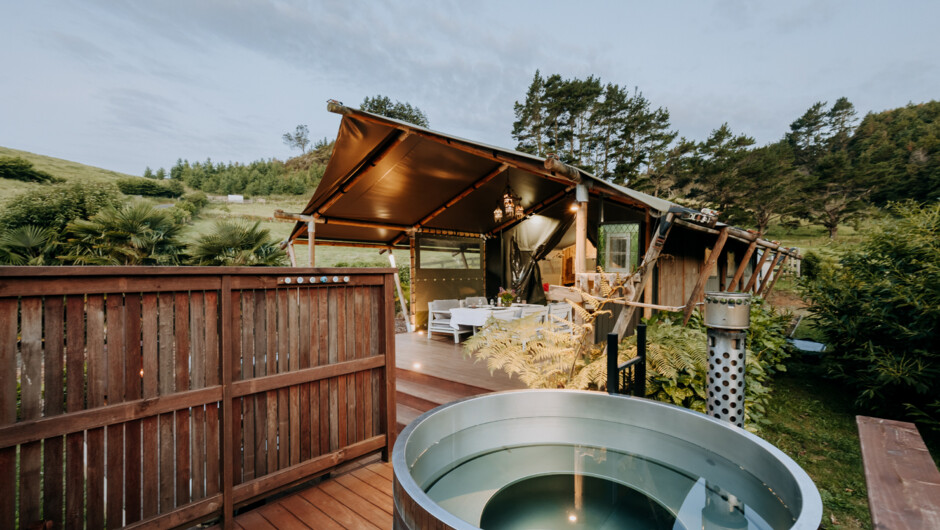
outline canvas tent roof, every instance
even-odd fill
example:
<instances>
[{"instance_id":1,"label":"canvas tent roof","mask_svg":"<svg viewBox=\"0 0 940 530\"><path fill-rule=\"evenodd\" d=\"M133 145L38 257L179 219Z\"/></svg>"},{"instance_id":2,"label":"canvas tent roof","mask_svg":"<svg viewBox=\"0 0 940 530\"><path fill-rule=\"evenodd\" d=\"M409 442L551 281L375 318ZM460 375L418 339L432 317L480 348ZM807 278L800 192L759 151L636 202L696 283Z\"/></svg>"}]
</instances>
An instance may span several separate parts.
<instances>
[{"instance_id":1,"label":"canvas tent roof","mask_svg":"<svg viewBox=\"0 0 940 530\"><path fill-rule=\"evenodd\" d=\"M320 184L302 214L317 217L316 240L384 245L407 244L406 234L410 231L479 237L493 234L508 226L494 222L492 212L508 184L519 197L528 214L562 210L573 195L576 182L581 181L598 194L650 211L655 216L675 205L671 202L606 182L584 171L549 160L547 169L545 158L467 140L396 120L354 109L332 102L329 110L343 115L333 154ZM290 238L306 239L306 223L297 222Z\"/></svg>"}]
</instances>

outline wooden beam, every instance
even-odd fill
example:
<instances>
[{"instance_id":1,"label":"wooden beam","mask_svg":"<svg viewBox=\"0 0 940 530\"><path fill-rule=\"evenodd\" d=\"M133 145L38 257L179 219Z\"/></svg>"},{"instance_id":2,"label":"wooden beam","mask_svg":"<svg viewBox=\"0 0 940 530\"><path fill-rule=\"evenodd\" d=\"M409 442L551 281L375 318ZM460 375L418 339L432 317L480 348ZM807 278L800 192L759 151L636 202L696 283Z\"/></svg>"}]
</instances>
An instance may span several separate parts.
<instances>
[{"instance_id":1,"label":"wooden beam","mask_svg":"<svg viewBox=\"0 0 940 530\"><path fill-rule=\"evenodd\" d=\"M635 274L639 279L633 301L638 302L648 283L669 234L674 223L676 213L670 211L661 217L653 238L650 243L643 261ZM617 333L620 339L623 339L627 326L633 317L635 306L628 306L625 310L621 311L611 331Z\"/></svg>"},{"instance_id":2,"label":"wooden beam","mask_svg":"<svg viewBox=\"0 0 940 530\"><path fill-rule=\"evenodd\" d=\"M683 325L687 325L696 304L703 295L708 278L718 259L728 238L728 229L726 227L721 229L714 246L709 256L704 265L697 282L685 306L684 312Z\"/></svg>"},{"instance_id":3,"label":"wooden beam","mask_svg":"<svg viewBox=\"0 0 940 530\"><path fill-rule=\"evenodd\" d=\"M652 240L652 216L648 207L645 212L644 233L644 242L645 246L648 246ZM643 299L646 304L653 304L653 282L647 282L644 291L644 295ZM652 315L652 307L644 307L643 318L649 319Z\"/></svg>"},{"instance_id":4,"label":"wooden beam","mask_svg":"<svg viewBox=\"0 0 940 530\"><path fill-rule=\"evenodd\" d=\"M322 215L344 195L362 180L369 170L381 162L386 156L403 142L409 135L407 129L391 133L348 174L341 180L338 188L315 210L314 215Z\"/></svg>"},{"instance_id":5,"label":"wooden beam","mask_svg":"<svg viewBox=\"0 0 940 530\"><path fill-rule=\"evenodd\" d=\"M293 239L287 245L287 251L290 263L292 267L297 267L296 257L295 253Z\"/></svg>"},{"instance_id":6,"label":"wooden beam","mask_svg":"<svg viewBox=\"0 0 940 530\"><path fill-rule=\"evenodd\" d=\"M494 179L508 169L508 164L503 163L480 179L449 200L442 206L419 221L415 226L415 228L421 227L461 200L465 198L471 193Z\"/></svg>"},{"instance_id":7,"label":"wooden beam","mask_svg":"<svg viewBox=\"0 0 940 530\"><path fill-rule=\"evenodd\" d=\"M483 177L479 179L453 198L418 222L413 228L419 229L428 222L442 213L452 206L502 173L508 168L508 164L503 163ZM408 236L407 232L403 232L389 243L393 246L399 243Z\"/></svg>"},{"instance_id":8,"label":"wooden beam","mask_svg":"<svg viewBox=\"0 0 940 530\"><path fill-rule=\"evenodd\" d=\"M315 245L322 246L344 247L359 248L373 248L383 250L389 250L388 246L384 244L374 243L350 242L323 240L318 240ZM298 240L298 244L306 244L305 240Z\"/></svg>"},{"instance_id":9,"label":"wooden beam","mask_svg":"<svg viewBox=\"0 0 940 530\"><path fill-rule=\"evenodd\" d=\"M315 220L315 216L296 213L286 212L281 209L276 209L273 213L274 219L288 220L304 222Z\"/></svg>"},{"instance_id":10,"label":"wooden beam","mask_svg":"<svg viewBox=\"0 0 940 530\"><path fill-rule=\"evenodd\" d=\"M781 264L779 272L774 277L763 296L765 299L768 298L774 287L778 279L784 272L784 266L786 261L789 256L786 254Z\"/></svg>"},{"instance_id":11,"label":"wooden beam","mask_svg":"<svg viewBox=\"0 0 940 530\"><path fill-rule=\"evenodd\" d=\"M549 154L543 164L546 169L564 177L575 183L581 183L582 180L580 171L573 167L558 160L554 154Z\"/></svg>"},{"instance_id":12,"label":"wooden beam","mask_svg":"<svg viewBox=\"0 0 940 530\"><path fill-rule=\"evenodd\" d=\"M764 264L769 257L772 251L765 249L763 253L761 258L755 268L747 284L743 290L743 292L751 292L752 289Z\"/></svg>"},{"instance_id":13,"label":"wooden beam","mask_svg":"<svg viewBox=\"0 0 940 530\"><path fill-rule=\"evenodd\" d=\"M781 252L778 252L769 270L768 274L764 279L759 288L756 294L761 297L773 278L774 280L783 270L783 264L789 255ZM779 264L779 271L776 270Z\"/></svg>"},{"instance_id":14,"label":"wooden beam","mask_svg":"<svg viewBox=\"0 0 940 530\"><path fill-rule=\"evenodd\" d=\"M734 291L742 279L743 275L748 263L756 248L757 244L757 240L756 238L749 244L745 253L739 261L735 274L731 282L727 288L728 291Z\"/></svg>"}]
</instances>

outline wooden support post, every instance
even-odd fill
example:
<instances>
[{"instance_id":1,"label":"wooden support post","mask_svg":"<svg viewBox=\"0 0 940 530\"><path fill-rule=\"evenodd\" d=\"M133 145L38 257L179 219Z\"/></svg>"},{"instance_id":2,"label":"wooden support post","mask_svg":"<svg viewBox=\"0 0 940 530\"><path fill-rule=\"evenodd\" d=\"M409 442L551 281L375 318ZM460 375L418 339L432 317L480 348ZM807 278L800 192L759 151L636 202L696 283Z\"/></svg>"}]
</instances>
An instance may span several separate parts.
<instances>
[{"instance_id":1,"label":"wooden support post","mask_svg":"<svg viewBox=\"0 0 940 530\"><path fill-rule=\"evenodd\" d=\"M695 306L699 300L704 294L705 286L713 268L714 268L726 242L728 237L728 227L723 227L720 231L717 239L709 257L704 265L698 280L685 306L684 313L683 325L687 324L690 318Z\"/></svg>"},{"instance_id":2,"label":"wooden support post","mask_svg":"<svg viewBox=\"0 0 940 530\"><path fill-rule=\"evenodd\" d=\"M665 214L660 220L642 263L635 274L639 279L633 301L639 301L650 279L661 252L675 220L675 214L671 211ZM617 333L622 341L624 334L629 323L633 317L635 306L629 306L620 313L613 327L612 332Z\"/></svg>"},{"instance_id":3,"label":"wooden support post","mask_svg":"<svg viewBox=\"0 0 940 530\"><path fill-rule=\"evenodd\" d=\"M762 283L760 288L757 292L758 296L763 296L766 298L773 284L775 284L778 277L784 273L784 266L787 259L788 255L782 252L778 252L777 258L771 266L769 273Z\"/></svg>"},{"instance_id":4,"label":"wooden support post","mask_svg":"<svg viewBox=\"0 0 940 530\"><path fill-rule=\"evenodd\" d=\"M233 496L234 478L234 448L235 438L239 433L234 423L232 387L233 371L233 355L232 351L233 331L239 328L234 316L232 297L231 276L222 276L220 293L221 317L219 328L221 337L219 351L222 381L222 398L221 439L222 461L221 465L222 485L222 528L227 530L234 527L235 508Z\"/></svg>"},{"instance_id":5,"label":"wooden support post","mask_svg":"<svg viewBox=\"0 0 940 530\"><path fill-rule=\"evenodd\" d=\"M727 272L729 265L729 253L725 252L722 256L719 256L718 267L719 291L725 291L727 284Z\"/></svg>"},{"instance_id":6,"label":"wooden support post","mask_svg":"<svg viewBox=\"0 0 940 530\"><path fill-rule=\"evenodd\" d=\"M752 241L751 241L745 253L739 261L735 274L731 282L727 288L728 291L734 291L742 279L746 267L757 246L757 237Z\"/></svg>"},{"instance_id":7,"label":"wooden support post","mask_svg":"<svg viewBox=\"0 0 940 530\"><path fill-rule=\"evenodd\" d=\"M410 305L411 309L414 309L416 305L416 284L415 280L416 266L416 261L415 238L413 234L409 239L410 255L410 276L411 280L410 299ZM416 329L416 312L412 312L408 317L411 321L412 329Z\"/></svg>"},{"instance_id":8,"label":"wooden support post","mask_svg":"<svg viewBox=\"0 0 940 530\"><path fill-rule=\"evenodd\" d=\"M771 251L766 248L763 253L761 258L755 268L747 284L743 290L743 292L751 292L756 282L760 272L764 264L770 255Z\"/></svg>"},{"instance_id":9,"label":"wooden support post","mask_svg":"<svg viewBox=\"0 0 940 530\"><path fill-rule=\"evenodd\" d=\"M388 257L391 267L395 269L394 275L394 279L401 308L404 320L405 320L406 328L409 333L414 332L414 328L409 317L409 304L405 301L401 287L401 282L395 258L391 249L390 248Z\"/></svg>"},{"instance_id":10,"label":"wooden support post","mask_svg":"<svg viewBox=\"0 0 940 530\"><path fill-rule=\"evenodd\" d=\"M652 241L652 219L649 211L647 208L645 218L645 236L644 240L647 248ZM653 282L647 282L644 291L644 297L643 299L646 304L653 304ZM643 318L647 319L651 318L653 309L650 307L644 307Z\"/></svg>"},{"instance_id":11,"label":"wooden support post","mask_svg":"<svg viewBox=\"0 0 940 530\"><path fill-rule=\"evenodd\" d=\"M315 221L312 219L307 222L308 242L310 267L315 267Z\"/></svg>"},{"instance_id":12,"label":"wooden support post","mask_svg":"<svg viewBox=\"0 0 940 530\"><path fill-rule=\"evenodd\" d=\"M297 267L296 257L295 252L294 246L294 242L292 239L287 246L287 251L289 258L290 263L292 267Z\"/></svg>"},{"instance_id":13,"label":"wooden support post","mask_svg":"<svg viewBox=\"0 0 940 530\"><path fill-rule=\"evenodd\" d=\"M575 262L574 267L576 275L587 272L586 267L587 224L587 202L579 202L577 206L576 227L575 258Z\"/></svg>"}]
</instances>

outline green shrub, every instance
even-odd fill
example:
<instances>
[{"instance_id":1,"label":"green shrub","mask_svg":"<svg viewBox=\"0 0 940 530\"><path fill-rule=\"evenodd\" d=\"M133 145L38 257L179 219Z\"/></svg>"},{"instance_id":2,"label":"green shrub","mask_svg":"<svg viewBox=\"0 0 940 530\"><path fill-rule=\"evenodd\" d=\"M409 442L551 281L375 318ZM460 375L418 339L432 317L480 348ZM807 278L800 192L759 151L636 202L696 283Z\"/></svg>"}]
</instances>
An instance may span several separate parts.
<instances>
[{"instance_id":1,"label":"green shrub","mask_svg":"<svg viewBox=\"0 0 940 530\"><path fill-rule=\"evenodd\" d=\"M103 209L88 220L80 219L69 224L66 230L67 239L64 245L64 254L60 257L65 263L79 265L178 265L184 249L179 237L181 227L164 211L158 210L146 202L138 202Z\"/></svg>"},{"instance_id":2,"label":"green shrub","mask_svg":"<svg viewBox=\"0 0 940 530\"><path fill-rule=\"evenodd\" d=\"M29 182L46 183L64 182L64 179L58 178L44 171L38 170L34 168L32 163L20 157L0 157L0 178Z\"/></svg>"},{"instance_id":3,"label":"green shrub","mask_svg":"<svg viewBox=\"0 0 940 530\"><path fill-rule=\"evenodd\" d=\"M190 264L205 266L278 266L287 264L287 253L280 248L277 240L271 236L269 230L261 228L260 221L251 224L234 220L218 220L214 225L211 231L198 237L194 242L189 245Z\"/></svg>"},{"instance_id":4,"label":"green shrub","mask_svg":"<svg viewBox=\"0 0 940 530\"><path fill-rule=\"evenodd\" d=\"M132 178L119 179L116 184L120 191L127 195L136 195L154 197L162 197L175 198L181 196L184 190L182 184L177 181L159 181L143 178Z\"/></svg>"},{"instance_id":5,"label":"green shrub","mask_svg":"<svg viewBox=\"0 0 940 530\"><path fill-rule=\"evenodd\" d=\"M169 213L177 223L184 223L188 222L198 214L208 203L208 199L205 193L199 192L195 192L183 196L170 210Z\"/></svg>"},{"instance_id":6,"label":"green shrub","mask_svg":"<svg viewBox=\"0 0 940 530\"><path fill-rule=\"evenodd\" d=\"M855 393L857 404L877 414L893 418L908 417L924 423L940 434L940 402L935 395L940 382L940 266L940 202L922 206L909 202L890 206L894 217L885 221L850 253L844 254L836 265L823 267L814 279L803 283L804 294L811 300L810 310L825 336L829 354L825 357L827 370Z\"/></svg>"},{"instance_id":7,"label":"green shrub","mask_svg":"<svg viewBox=\"0 0 940 530\"><path fill-rule=\"evenodd\" d=\"M104 207L119 204L117 189L108 184L75 182L58 184L21 194L6 203L0 210L0 229L11 230L27 225L33 225L61 232L68 223L76 219L87 219Z\"/></svg>"}]
</instances>

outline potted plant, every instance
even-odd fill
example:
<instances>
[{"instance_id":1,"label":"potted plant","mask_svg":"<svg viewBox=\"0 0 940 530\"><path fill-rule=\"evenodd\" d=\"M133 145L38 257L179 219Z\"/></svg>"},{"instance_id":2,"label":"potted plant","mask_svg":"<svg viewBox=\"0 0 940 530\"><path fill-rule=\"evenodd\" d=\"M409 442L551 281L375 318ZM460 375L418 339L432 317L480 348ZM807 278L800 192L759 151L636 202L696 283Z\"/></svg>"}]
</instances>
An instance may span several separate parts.
<instances>
[{"instance_id":1,"label":"potted plant","mask_svg":"<svg viewBox=\"0 0 940 530\"><path fill-rule=\"evenodd\" d=\"M498 294L498 298L502 306L507 307L511 306L511 305L516 298L517 294L512 288L507 290L500 286Z\"/></svg>"}]
</instances>

